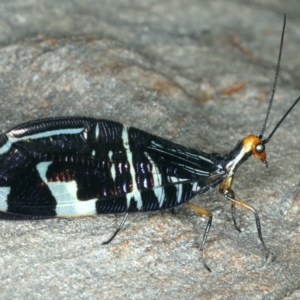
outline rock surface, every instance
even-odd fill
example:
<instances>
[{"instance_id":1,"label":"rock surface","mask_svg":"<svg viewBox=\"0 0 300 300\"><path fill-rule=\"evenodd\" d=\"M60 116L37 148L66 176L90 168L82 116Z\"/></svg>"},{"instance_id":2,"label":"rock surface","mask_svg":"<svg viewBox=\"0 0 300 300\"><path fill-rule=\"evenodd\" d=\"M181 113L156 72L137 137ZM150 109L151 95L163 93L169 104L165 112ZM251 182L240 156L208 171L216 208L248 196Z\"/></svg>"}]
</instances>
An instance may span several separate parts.
<instances>
[{"instance_id":1,"label":"rock surface","mask_svg":"<svg viewBox=\"0 0 300 300\"><path fill-rule=\"evenodd\" d=\"M293 101L300 93L300 7L298 1L198 1L192 0L146 1L96 1L36 0L11 2L0 0L0 87L1 131L23 122L37 118L66 115L82 115L116 120L151 132L185 145L209 152L228 153L239 139L250 133L259 134L264 118L273 82L284 12L288 17L281 71L277 91L266 134L268 134ZM113 242L105 247L100 244L112 234L122 216L105 215L93 218L61 219L34 221L1 221L0 268L0 299L284 299L298 299L300 283L300 153L299 121L300 107L298 105L267 146L269 169L253 158L243 165L236 174L234 188L236 195L256 208L261 218L263 235L269 248L277 255L277 261L266 264L257 237L253 214L238 210L237 218L243 232L239 234L232 225L230 206L216 190L193 199L193 203L204 206L213 212L214 220L205 251L206 260L213 272L208 274L199 260L199 244L206 224L205 220L183 206L175 209L175 214L164 212L136 214L131 215L124 228Z\"/></svg>"}]
</instances>

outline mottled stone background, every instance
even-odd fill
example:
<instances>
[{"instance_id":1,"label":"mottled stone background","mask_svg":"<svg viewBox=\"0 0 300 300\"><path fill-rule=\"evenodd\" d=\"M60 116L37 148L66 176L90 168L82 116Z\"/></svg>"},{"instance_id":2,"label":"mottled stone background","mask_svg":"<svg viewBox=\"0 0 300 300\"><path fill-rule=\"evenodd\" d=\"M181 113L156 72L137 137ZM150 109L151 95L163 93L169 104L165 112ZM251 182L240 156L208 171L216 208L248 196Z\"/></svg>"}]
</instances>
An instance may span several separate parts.
<instances>
[{"instance_id":1,"label":"mottled stone background","mask_svg":"<svg viewBox=\"0 0 300 300\"><path fill-rule=\"evenodd\" d=\"M0 91L1 131L8 130L12 126L35 118L64 115L81 115L112 119L147 130L182 144L206 151L226 154L241 137L250 133L258 134L263 122L274 77L284 11L288 17L280 79L266 135L300 93L300 1L258 0L199 1L193 0L138 0L134 1L60 0L0 0ZM243 230L239 235L232 225L229 203L216 190L196 198L192 201L213 211L214 220L205 251L206 260L214 272L208 273L199 261L199 244L207 221L184 206L175 209L175 214L164 212L132 214L124 229L110 245L101 245L112 233L122 217L112 215L86 218L31 221L0 221L0 299L276 299L300 299L300 271L300 104L284 123L267 146L269 169L264 168L261 162L253 158L240 168L236 175L234 187L237 196L254 206L260 214L263 233L267 244L277 256L277 261L266 265L257 236L253 214L238 210L238 221Z\"/></svg>"}]
</instances>

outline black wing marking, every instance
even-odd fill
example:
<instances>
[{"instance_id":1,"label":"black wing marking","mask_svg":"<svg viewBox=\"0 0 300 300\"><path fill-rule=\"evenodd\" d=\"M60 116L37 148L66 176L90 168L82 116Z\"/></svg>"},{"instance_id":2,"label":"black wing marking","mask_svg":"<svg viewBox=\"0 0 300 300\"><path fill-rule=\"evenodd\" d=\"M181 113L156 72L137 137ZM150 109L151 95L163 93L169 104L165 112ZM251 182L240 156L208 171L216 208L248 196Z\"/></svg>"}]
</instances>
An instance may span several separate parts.
<instances>
[{"instance_id":1,"label":"black wing marking","mask_svg":"<svg viewBox=\"0 0 300 300\"><path fill-rule=\"evenodd\" d=\"M218 184L224 178L224 173L217 163L219 156L214 154L208 154L184 147L135 128L128 128L117 122L87 118L56 118L36 121L17 126L0 137L0 211L18 215L35 216L73 216L85 214L110 213L129 211L142 211L168 208L184 203L197 194L202 193Z\"/></svg>"}]
</instances>

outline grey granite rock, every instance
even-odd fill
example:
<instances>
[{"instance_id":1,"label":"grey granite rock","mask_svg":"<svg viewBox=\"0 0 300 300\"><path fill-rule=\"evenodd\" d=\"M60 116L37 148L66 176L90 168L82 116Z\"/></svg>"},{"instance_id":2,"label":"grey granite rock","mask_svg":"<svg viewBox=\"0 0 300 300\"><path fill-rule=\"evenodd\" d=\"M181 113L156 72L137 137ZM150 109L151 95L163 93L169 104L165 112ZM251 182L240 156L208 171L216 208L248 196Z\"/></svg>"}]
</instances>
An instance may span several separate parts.
<instances>
[{"instance_id":1,"label":"grey granite rock","mask_svg":"<svg viewBox=\"0 0 300 300\"><path fill-rule=\"evenodd\" d=\"M185 145L206 151L226 154L240 138L250 133L258 134L263 122L274 76L284 11L288 18L281 72L274 104L267 130L267 135L292 102L300 93L300 53L298 47L300 40L300 1L198 1L192 0L146 1L88 1L44 0L10 1L0 0L0 92L1 130L8 130L12 126L35 118L65 115L81 115L112 119L140 128ZM263 234L268 246L278 256L275 262L266 264L257 236L253 215L238 210L238 221L243 230L240 234L232 226L230 206L216 190L195 198L192 202L210 209L215 216L205 251L206 260L213 272L208 274L199 260L198 247L207 221L183 206L175 209L175 214L161 212L131 215L124 229L109 246L100 245L115 229L122 216L105 215L93 218L59 219L24 222L0 221L0 299L284 299L298 299L300 282L300 168L299 105L292 113L267 146L269 169L253 158L240 168L236 174L234 188L237 196L257 208L261 218Z\"/></svg>"}]
</instances>

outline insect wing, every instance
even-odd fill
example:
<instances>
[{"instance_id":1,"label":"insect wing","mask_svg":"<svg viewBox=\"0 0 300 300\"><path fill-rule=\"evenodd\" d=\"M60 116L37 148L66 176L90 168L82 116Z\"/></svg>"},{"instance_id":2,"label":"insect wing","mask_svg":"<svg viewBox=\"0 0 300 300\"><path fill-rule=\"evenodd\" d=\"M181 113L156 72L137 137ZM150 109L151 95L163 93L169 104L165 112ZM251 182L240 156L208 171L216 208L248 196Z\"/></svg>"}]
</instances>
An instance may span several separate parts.
<instances>
[{"instance_id":1,"label":"insect wing","mask_svg":"<svg viewBox=\"0 0 300 300\"><path fill-rule=\"evenodd\" d=\"M210 188L210 181L214 172L215 164L213 157L178 145L140 130L126 127L117 122L87 118L73 117L38 120L20 125L0 136L0 210L13 216L41 216L45 217L91 215L102 213L109 213L153 210L172 207L187 201L198 193L203 192ZM214 185L221 181L222 173L217 180L213 180Z\"/></svg>"}]
</instances>

